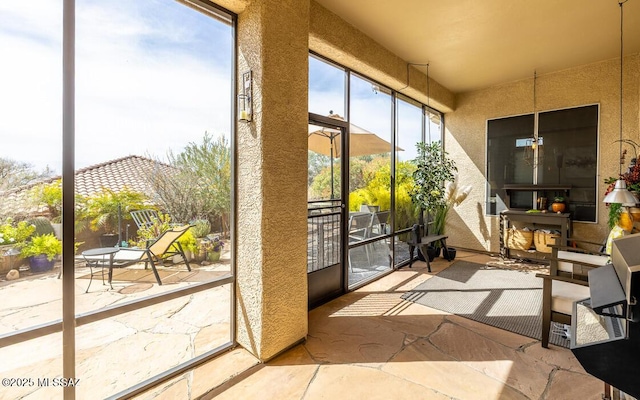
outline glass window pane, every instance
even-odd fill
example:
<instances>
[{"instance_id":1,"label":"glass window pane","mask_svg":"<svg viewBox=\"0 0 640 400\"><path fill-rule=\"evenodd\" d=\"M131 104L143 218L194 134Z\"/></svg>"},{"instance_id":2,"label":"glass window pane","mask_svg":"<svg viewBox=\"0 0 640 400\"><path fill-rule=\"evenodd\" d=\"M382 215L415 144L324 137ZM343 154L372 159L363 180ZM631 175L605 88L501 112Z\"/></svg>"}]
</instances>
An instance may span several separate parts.
<instances>
[{"instance_id":1,"label":"glass window pane","mask_svg":"<svg viewBox=\"0 0 640 400\"><path fill-rule=\"evenodd\" d=\"M0 377L5 378L22 378L19 383L13 380L12 385L3 385L0 398L7 399L20 399L24 398L45 399L62 399L64 389L54 379L63 377L62 344L62 333L57 333L44 336L6 347L0 349L0 357L3 361L0 365ZM82 379L79 380L77 386L82 386ZM55 382L59 385L54 386Z\"/></svg>"},{"instance_id":2,"label":"glass window pane","mask_svg":"<svg viewBox=\"0 0 640 400\"><path fill-rule=\"evenodd\" d=\"M593 105L568 109L543 112L538 113L538 131L534 136L534 114L492 120L488 120L488 149L487 172L489 183L487 211L488 215L496 215L507 207L518 209L550 209L553 197L560 196L566 197L573 220L596 222L596 201L598 105ZM534 184L540 186L538 191L526 190L504 190L504 185L525 184ZM537 198L534 204L534 194Z\"/></svg>"},{"instance_id":3,"label":"glass window pane","mask_svg":"<svg viewBox=\"0 0 640 400\"><path fill-rule=\"evenodd\" d=\"M172 226L190 223L194 226L176 240L184 252L187 264L175 245L167 248L177 255L157 261L153 265L132 262L145 256L139 251L122 251L115 255L115 266L102 282L103 268L109 273L108 256L79 260L77 270L77 312L85 312L112 304L108 301L91 300L107 290L122 300L142 297L175 288L172 284L183 286L214 279L230 272L229 222L231 206L231 92L233 32L230 25L208 14L174 1L97 2L80 0L77 5L76 142L76 188L78 199L78 226L85 228L78 234L79 252L116 245L144 249ZM110 21L100 25L95 21Z\"/></svg>"},{"instance_id":4,"label":"glass window pane","mask_svg":"<svg viewBox=\"0 0 640 400\"><path fill-rule=\"evenodd\" d=\"M418 222L418 211L411 200L410 191L413 182L412 175L415 168L413 161L417 156L416 144L422 141L423 117L421 104L405 98L398 98L396 102L396 113L397 117L396 128L397 141L395 175L395 231L399 231L410 227ZM406 233L396 237L395 244L395 265L406 261L409 257L409 250L406 242L410 234Z\"/></svg>"},{"instance_id":5,"label":"glass window pane","mask_svg":"<svg viewBox=\"0 0 640 400\"><path fill-rule=\"evenodd\" d=\"M539 137L544 140L544 144L539 147L544 149L543 157L540 157L540 166L538 170L538 184L562 184L572 186L567 201L574 220L596 222L596 202L598 197L596 192L597 158L598 105L583 107L539 113ZM564 196L564 192L548 193L549 197L556 195ZM548 204L552 202L550 197Z\"/></svg>"},{"instance_id":6,"label":"glass window pane","mask_svg":"<svg viewBox=\"0 0 640 400\"><path fill-rule=\"evenodd\" d=\"M346 76L345 71L317 57L310 55L309 58L309 112L327 116L331 114L335 114L345 117L345 82Z\"/></svg>"},{"instance_id":7,"label":"glass window pane","mask_svg":"<svg viewBox=\"0 0 640 400\"><path fill-rule=\"evenodd\" d=\"M61 230L56 230L60 224L61 189L58 181L62 167L62 1L38 0L31 2L0 2L0 47L2 51L2 72L0 76L0 137L2 141L0 148L0 271L2 279L10 272L15 279L0 287L0 334L27 328L61 318L61 281L57 279L60 270ZM40 256L47 243L52 244L53 251L46 257ZM30 235L38 236L20 251L20 245L26 244ZM33 184L44 181L47 185Z\"/></svg>"},{"instance_id":8,"label":"glass window pane","mask_svg":"<svg viewBox=\"0 0 640 400\"><path fill-rule=\"evenodd\" d=\"M504 186L510 184L533 184L533 168L525 159L524 141L533 137L534 125L534 116L531 114L488 121L487 158L488 195L487 214L492 215L497 215L508 207L529 209L533 207L533 201L532 192L514 191L508 200Z\"/></svg>"},{"instance_id":9,"label":"glass window pane","mask_svg":"<svg viewBox=\"0 0 640 400\"><path fill-rule=\"evenodd\" d=\"M443 140L442 119L441 114L435 111L436 110L426 109L426 113L425 115L427 120L425 137L428 143L432 143L438 141L442 142Z\"/></svg>"},{"instance_id":10,"label":"glass window pane","mask_svg":"<svg viewBox=\"0 0 640 400\"><path fill-rule=\"evenodd\" d=\"M370 238L391 233L388 225L391 200L392 102L390 90L378 86L360 77L351 75L351 98L350 107L351 113L349 145L349 238L352 245ZM390 269L390 250L388 240L385 239L375 243L352 248L349 253L350 266L349 285L353 284Z\"/></svg>"}]
</instances>

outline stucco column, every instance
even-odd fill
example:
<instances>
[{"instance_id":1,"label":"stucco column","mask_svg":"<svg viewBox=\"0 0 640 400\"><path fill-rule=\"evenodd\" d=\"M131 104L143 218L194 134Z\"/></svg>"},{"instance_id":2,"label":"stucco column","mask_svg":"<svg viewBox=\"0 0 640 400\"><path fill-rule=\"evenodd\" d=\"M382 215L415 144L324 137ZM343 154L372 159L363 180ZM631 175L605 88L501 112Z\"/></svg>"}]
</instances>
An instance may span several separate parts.
<instances>
[{"instance_id":1,"label":"stucco column","mask_svg":"<svg viewBox=\"0 0 640 400\"><path fill-rule=\"evenodd\" d=\"M307 333L307 222L306 218L308 89L308 36L309 2L297 0L258 0L250 2L238 18L238 77L250 69L253 73L253 122L239 123L237 135L237 286L237 341L261 360L267 360L305 337Z\"/></svg>"}]
</instances>

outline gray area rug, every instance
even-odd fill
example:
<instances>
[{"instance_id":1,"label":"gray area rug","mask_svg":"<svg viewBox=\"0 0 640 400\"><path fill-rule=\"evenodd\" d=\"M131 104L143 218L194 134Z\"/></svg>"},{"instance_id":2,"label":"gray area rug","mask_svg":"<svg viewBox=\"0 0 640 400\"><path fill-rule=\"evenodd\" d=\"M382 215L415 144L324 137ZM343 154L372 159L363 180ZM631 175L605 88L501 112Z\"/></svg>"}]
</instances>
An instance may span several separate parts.
<instances>
[{"instance_id":1,"label":"gray area rug","mask_svg":"<svg viewBox=\"0 0 640 400\"><path fill-rule=\"evenodd\" d=\"M458 261L449 267L402 296L406 300L450 313L539 340L541 336L542 279L534 277L536 273L505 269L464 261ZM550 343L569 348L569 341L554 331L553 323Z\"/></svg>"}]
</instances>

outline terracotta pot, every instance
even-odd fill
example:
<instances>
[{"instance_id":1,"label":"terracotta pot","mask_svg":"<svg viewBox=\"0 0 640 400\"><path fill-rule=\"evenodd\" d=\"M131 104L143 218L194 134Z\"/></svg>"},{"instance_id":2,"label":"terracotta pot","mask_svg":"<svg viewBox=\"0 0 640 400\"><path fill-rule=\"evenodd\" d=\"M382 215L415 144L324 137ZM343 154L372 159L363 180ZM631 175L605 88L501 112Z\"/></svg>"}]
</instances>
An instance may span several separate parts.
<instances>
[{"instance_id":1,"label":"terracotta pot","mask_svg":"<svg viewBox=\"0 0 640 400\"><path fill-rule=\"evenodd\" d=\"M566 207L565 203L554 203L556 202L552 203L552 211L558 213L558 212L560 213L564 212Z\"/></svg>"}]
</instances>

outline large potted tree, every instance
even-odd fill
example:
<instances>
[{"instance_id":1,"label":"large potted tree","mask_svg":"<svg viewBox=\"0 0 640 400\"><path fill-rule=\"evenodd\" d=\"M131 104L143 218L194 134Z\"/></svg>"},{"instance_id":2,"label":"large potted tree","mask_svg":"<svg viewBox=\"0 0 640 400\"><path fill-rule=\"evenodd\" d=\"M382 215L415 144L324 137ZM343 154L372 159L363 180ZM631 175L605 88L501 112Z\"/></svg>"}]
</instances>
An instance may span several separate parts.
<instances>
[{"instance_id":1,"label":"large potted tree","mask_svg":"<svg viewBox=\"0 0 640 400\"><path fill-rule=\"evenodd\" d=\"M457 170L455 163L444 150L440 141L429 143L416 143L418 156L414 160L416 168L413 174L414 186L411 192L411 198L414 203L420 210L420 219L419 224L424 227L424 231L420 234L442 234L443 232L436 231L432 229L433 222L437 213L446 207L445 186L445 182L454 180L455 174ZM426 223L423 219L426 214Z\"/></svg>"}]
</instances>

